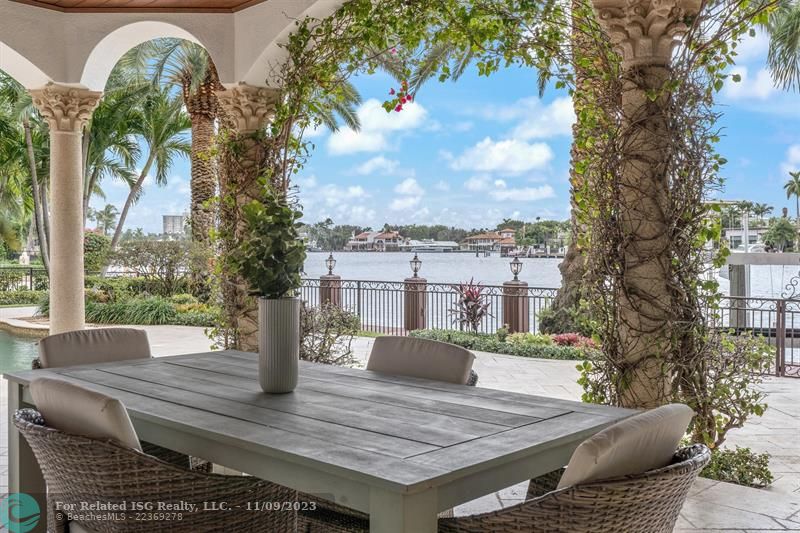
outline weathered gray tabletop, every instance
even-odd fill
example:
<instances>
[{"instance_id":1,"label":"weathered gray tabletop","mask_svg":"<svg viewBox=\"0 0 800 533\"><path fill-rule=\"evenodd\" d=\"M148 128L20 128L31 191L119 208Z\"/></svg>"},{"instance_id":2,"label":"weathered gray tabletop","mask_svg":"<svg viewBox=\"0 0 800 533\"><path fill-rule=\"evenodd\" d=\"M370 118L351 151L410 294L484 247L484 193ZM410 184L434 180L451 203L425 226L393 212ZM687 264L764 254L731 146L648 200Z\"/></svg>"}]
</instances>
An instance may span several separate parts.
<instances>
[{"instance_id":1,"label":"weathered gray tabletop","mask_svg":"<svg viewBox=\"0 0 800 533\"><path fill-rule=\"evenodd\" d=\"M257 383L257 356L250 353L226 351L167 357L127 363L113 363L6 374L9 384L9 412L31 401L26 385L33 376L53 373L117 397L125 403L140 438L309 493L324 495L352 508L371 514L372 531L425 533L436 531L436 513L563 466L579 442L609 424L631 415L632 411L554 399L302 362L299 385L292 394L265 395ZM9 491L37 491L42 476L17 431L9 425Z\"/></svg>"}]
</instances>

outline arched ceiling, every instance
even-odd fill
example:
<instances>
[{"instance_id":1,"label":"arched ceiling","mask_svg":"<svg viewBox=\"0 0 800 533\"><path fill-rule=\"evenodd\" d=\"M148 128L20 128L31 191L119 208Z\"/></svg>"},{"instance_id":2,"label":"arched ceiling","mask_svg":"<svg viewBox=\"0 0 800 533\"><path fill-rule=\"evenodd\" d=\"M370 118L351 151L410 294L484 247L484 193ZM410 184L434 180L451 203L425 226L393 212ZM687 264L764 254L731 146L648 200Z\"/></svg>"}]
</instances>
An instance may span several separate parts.
<instances>
[{"instance_id":1,"label":"arched ceiling","mask_svg":"<svg viewBox=\"0 0 800 533\"><path fill-rule=\"evenodd\" d=\"M225 13L235 12L260 3L267 0L11 0L20 3L65 12L160 12L164 11L174 12Z\"/></svg>"}]
</instances>

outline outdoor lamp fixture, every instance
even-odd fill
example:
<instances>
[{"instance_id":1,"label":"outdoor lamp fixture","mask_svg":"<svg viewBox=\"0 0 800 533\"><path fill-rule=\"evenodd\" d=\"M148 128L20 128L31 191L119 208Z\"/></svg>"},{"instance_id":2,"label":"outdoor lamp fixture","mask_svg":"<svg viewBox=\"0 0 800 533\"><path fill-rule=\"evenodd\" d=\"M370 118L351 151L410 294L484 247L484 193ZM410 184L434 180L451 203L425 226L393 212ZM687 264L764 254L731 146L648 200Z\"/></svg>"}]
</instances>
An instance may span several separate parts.
<instances>
[{"instance_id":1,"label":"outdoor lamp fixture","mask_svg":"<svg viewBox=\"0 0 800 533\"><path fill-rule=\"evenodd\" d=\"M518 281L518 276L522 269L523 264L517 256L510 262L510 269L514 276L514 281Z\"/></svg>"},{"instance_id":2,"label":"outdoor lamp fixture","mask_svg":"<svg viewBox=\"0 0 800 533\"><path fill-rule=\"evenodd\" d=\"M332 252L330 252L329 257L325 260L325 264L328 269L328 275L333 275L333 270L337 262L334 258L332 254Z\"/></svg>"},{"instance_id":3,"label":"outdoor lamp fixture","mask_svg":"<svg viewBox=\"0 0 800 533\"><path fill-rule=\"evenodd\" d=\"M416 252L412 260L410 261L410 265L413 272L413 277L416 278L418 277L418 273L421 267L422 262L418 257L417 253Z\"/></svg>"}]
</instances>

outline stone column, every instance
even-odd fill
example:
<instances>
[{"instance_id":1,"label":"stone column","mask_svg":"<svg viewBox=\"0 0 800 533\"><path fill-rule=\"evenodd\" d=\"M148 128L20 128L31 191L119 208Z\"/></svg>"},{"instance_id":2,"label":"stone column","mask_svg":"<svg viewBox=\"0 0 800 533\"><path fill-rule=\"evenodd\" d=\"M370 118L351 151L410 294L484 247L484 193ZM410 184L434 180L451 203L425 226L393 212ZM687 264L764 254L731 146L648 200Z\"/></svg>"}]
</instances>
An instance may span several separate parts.
<instances>
[{"instance_id":1,"label":"stone column","mask_svg":"<svg viewBox=\"0 0 800 533\"><path fill-rule=\"evenodd\" d=\"M404 279L404 330L409 331L426 328L427 287L427 282L425 278L415 277Z\"/></svg>"},{"instance_id":2,"label":"stone column","mask_svg":"<svg viewBox=\"0 0 800 533\"><path fill-rule=\"evenodd\" d=\"M219 102L223 115L223 132L220 136L220 194L222 199L220 209L220 230L222 241L222 254L228 254L243 238L246 227L241 215L241 208L254 199L260 199L262 190L258 180L263 170L263 142L264 130L273 115L279 91L242 84L218 93ZM258 314L256 300L249 295L247 283L240 277L229 272L223 272L222 284L225 312L230 327L236 330L233 344L241 350L258 351Z\"/></svg>"},{"instance_id":3,"label":"stone column","mask_svg":"<svg viewBox=\"0 0 800 533\"><path fill-rule=\"evenodd\" d=\"M516 280L512 280L503 283L503 288L502 303L503 313L502 317L503 323L508 329L510 333L529 332L529 321L530 315L529 311L528 284L527 282Z\"/></svg>"},{"instance_id":4,"label":"stone column","mask_svg":"<svg viewBox=\"0 0 800 533\"><path fill-rule=\"evenodd\" d=\"M670 61L674 46L687 31L686 18L698 14L701 0L592 0L599 20L621 58L623 89L621 96L622 116L619 149L622 158L619 186L620 217L618 222L623 239L624 269L617 293L619 341L630 373L629 385L622 393L622 403L627 406L654 407L667 401L669 388L667 358L671 343L674 307L672 302L669 221L669 185L666 174L669 157L668 146L670 134L666 113L670 95L662 89L670 74ZM658 97L654 100L649 97L648 91L656 91Z\"/></svg>"},{"instance_id":5,"label":"stone column","mask_svg":"<svg viewBox=\"0 0 800 533\"><path fill-rule=\"evenodd\" d=\"M82 131L98 102L102 93L76 88L49 84L42 89L31 91L33 102L50 126L50 189L51 229L49 246L50 258L50 333L54 334L85 328L83 232L83 192Z\"/></svg>"}]
</instances>

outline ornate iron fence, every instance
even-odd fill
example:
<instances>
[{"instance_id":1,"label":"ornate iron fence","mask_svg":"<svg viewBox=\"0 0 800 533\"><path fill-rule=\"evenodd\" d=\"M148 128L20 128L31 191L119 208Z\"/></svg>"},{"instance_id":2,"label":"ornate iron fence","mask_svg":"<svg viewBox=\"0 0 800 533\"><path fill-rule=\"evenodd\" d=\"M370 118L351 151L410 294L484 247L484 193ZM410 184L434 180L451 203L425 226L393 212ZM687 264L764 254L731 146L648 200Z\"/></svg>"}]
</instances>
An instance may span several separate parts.
<instances>
[{"instance_id":1,"label":"ornate iron fence","mask_svg":"<svg viewBox=\"0 0 800 533\"><path fill-rule=\"evenodd\" d=\"M707 313L708 320L716 327L740 333L749 332L761 336L775 348L775 359L769 373L779 376L800 377L800 300L783 299L726 297L721 300L718 310ZM304 279L300 295L310 306L320 306L321 295L330 300L332 288L336 293L335 300L341 307L359 315L362 330L384 334L405 335L409 329L407 292L419 290L403 282L351 280ZM457 305L458 295L455 289L457 284L426 283L424 297L411 300L422 318L413 323L415 327L443 329L460 329L453 312ZM526 287L513 294L515 299L525 301L516 307L523 310L522 323L527 324L526 331L538 332L542 310L548 309L558 289L550 288ZM478 332L492 333L506 324L508 306L504 304L504 285L482 286L482 292L489 305L488 313L479 324Z\"/></svg>"},{"instance_id":2,"label":"ornate iron fence","mask_svg":"<svg viewBox=\"0 0 800 533\"><path fill-rule=\"evenodd\" d=\"M47 272L44 268L15 266L9 267L0 267L0 292L5 291L28 290L49 290L49 278ZM137 273L109 271L105 275L109 277L138 277ZM86 275L100 275L100 272L87 272Z\"/></svg>"},{"instance_id":3,"label":"ornate iron fence","mask_svg":"<svg viewBox=\"0 0 800 533\"><path fill-rule=\"evenodd\" d=\"M339 305L360 317L362 330L379 333L405 335L406 331L406 300L407 284L402 282L353 280L337 281L340 293ZM455 284L441 283L426 283L424 303L420 303L423 327L431 329L459 329L453 313L458 297ZM505 324L503 313L503 286L483 285L482 290L485 300L489 305L488 312L479 324L478 332L493 333ZM538 331L541 311L548 308L558 289L529 287L524 289L525 293L516 297L528 300L528 331ZM318 279L304 279L300 296L312 306L320 305L320 288L327 281Z\"/></svg>"}]
</instances>

